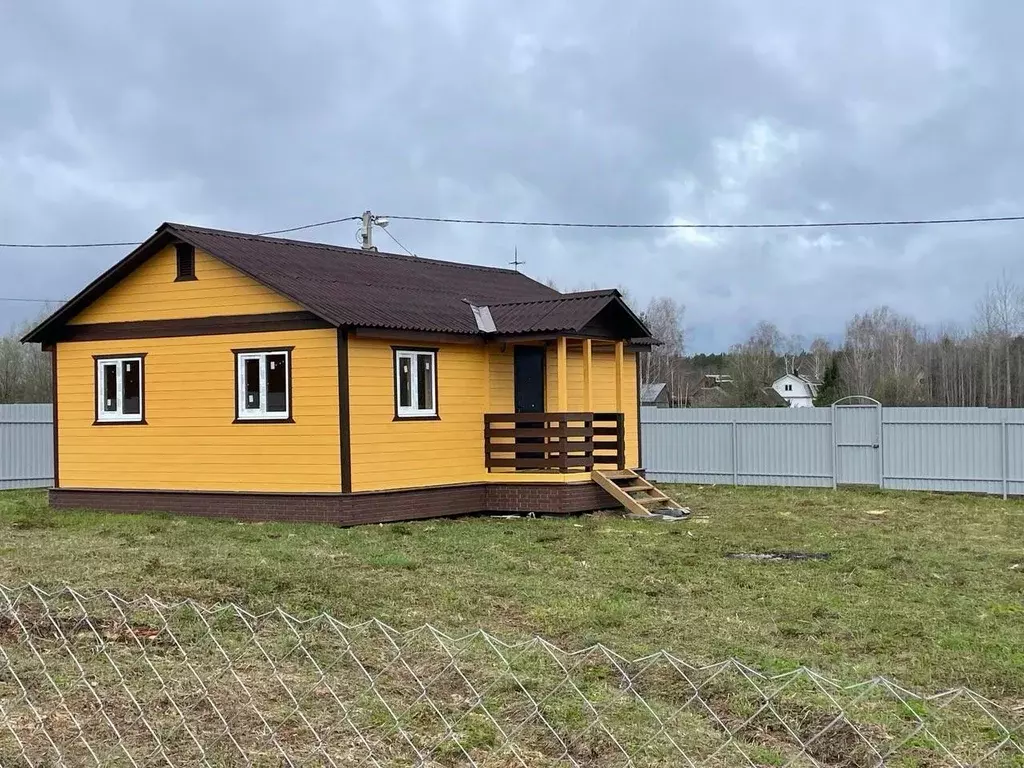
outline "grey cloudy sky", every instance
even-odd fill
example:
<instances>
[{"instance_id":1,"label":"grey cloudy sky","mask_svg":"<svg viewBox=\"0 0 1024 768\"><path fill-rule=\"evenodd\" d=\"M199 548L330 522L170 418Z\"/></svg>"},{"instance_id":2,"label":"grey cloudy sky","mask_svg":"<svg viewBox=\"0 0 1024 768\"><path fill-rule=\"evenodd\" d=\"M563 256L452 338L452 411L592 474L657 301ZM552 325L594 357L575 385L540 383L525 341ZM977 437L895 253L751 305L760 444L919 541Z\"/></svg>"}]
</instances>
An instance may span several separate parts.
<instances>
[{"instance_id":1,"label":"grey cloudy sky","mask_svg":"<svg viewBox=\"0 0 1024 768\"><path fill-rule=\"evenodd\" d=\"M551 220L747 222L1024 214L1022 4L1008 1L869 0L865 2L529 0L498 4L479 0L377 0L365 3L177 0L171 3L0 0L0 241L56 242L144 238L164 219L254 232L358 213L367 207L381 213ZM530 275L570 288L621 284L643 305L653 294L671 294L686 305L693 350L710 351L739 340L762 318L791 333L837 333L851 314L885 302L933 326L946 319L968 321L979 292L1004 271L1021 280L1019 249L1024 223L896 229L716 232L556 231L393 222L392 232L422 255L504 266L516 245ZM0 296L50 297L70 296L126 250L0 251ZM0 301L0 327L32 316L35 306ZM353 245L354 224L309 232L315 238Z\"/></svg>"}]
</instances>

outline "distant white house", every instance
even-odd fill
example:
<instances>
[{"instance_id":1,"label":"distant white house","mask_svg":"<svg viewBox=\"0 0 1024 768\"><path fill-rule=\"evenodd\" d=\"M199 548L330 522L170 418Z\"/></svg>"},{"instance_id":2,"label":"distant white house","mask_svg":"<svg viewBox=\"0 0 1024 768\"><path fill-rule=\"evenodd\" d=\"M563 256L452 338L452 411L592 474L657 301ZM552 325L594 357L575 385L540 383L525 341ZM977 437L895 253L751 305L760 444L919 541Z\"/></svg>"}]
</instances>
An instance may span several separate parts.
<instances>
[{"instance_id":1,"label":"distant white house","mask_svg":"<svg viewBox=\"0 0 1024 768\"><path fill-rule=\"evenodd\" d=\"M789 403L789 407L813 407L813 401L818 389L818 383L810 380L797 373L787 373L774 381L771 388Z\"/></svg>"}]
</instances>

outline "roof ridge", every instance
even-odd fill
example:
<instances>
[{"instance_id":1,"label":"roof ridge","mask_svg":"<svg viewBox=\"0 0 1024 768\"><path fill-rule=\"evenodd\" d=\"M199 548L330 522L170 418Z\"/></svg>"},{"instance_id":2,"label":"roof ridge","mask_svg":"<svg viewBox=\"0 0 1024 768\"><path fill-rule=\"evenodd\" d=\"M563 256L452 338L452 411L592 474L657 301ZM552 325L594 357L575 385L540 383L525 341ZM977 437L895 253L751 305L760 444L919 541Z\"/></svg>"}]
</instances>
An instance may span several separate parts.
<instances>
[{"instance_id":1,"label":"roof ridge","mask_svg":"<svg viewBox=\"0 0 1024 768\"><path fill-rule=\"evenodd\" d=\"M528 304L541 304L548 303L581 300L591 298L596 298L605 296L610 298L617 294L617 289L610 289L603 291L593 291L573 293L561 293L560 295L550 298L519 301L494 303L490 304L491 307L514 306L520 306Z\"/></svg>"},{"instance_id":2,"label":"roof ridge","mask_svg":"<svg viewBox=\"0 0 1024 768\"><path fill-rule=\"evenodd\" d=\"M500 267L463 263L427 257L412 256L384 251L365 251L359 248L319 242L299 240L197 226L172 222L167 222L163 226L186 231L194 231L216 236L252 241L278 243L311 248L324 249L362 255L370 255L407 261L436 264L463 269L510 274L524 274L516 270ZM527 275L522 275L528 279L534 280Z\"/></svg>"},{"instance_id":3,"label":"roof ridge","mask_svg":"<svg viewBox=\"0 0 1024 768\"><path fill-rule=\"evenodd\" d=\"M570 298L583 298L600 296L617 295L621 296L621 293L615 288L608 288L606 289L594 289L583 291L575 291L563 293L562 296Z\"/></svg>"}]
</instances>

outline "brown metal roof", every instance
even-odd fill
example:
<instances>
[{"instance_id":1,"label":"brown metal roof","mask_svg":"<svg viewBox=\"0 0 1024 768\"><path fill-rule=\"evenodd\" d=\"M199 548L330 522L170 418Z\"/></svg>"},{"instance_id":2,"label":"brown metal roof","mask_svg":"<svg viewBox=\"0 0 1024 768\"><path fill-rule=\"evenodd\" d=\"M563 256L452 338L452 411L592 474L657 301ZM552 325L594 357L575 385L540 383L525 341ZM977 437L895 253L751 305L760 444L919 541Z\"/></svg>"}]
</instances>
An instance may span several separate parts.
<instances>
[{"instance_id":1,"label":"brown metal roof","mask_svg":"<svg viewBox=\"0 0 1024 768\"><path fill-rule=\"evenodd\" d=\"M503 301L525 301L559 296L558 292L515 271L304 242L218 231L180 225L168 225L171 232L306 306L317 314L338 325L439 332L477 333L477 326L467 301L481 306Z\"/></svg>"},{"instance_id":2,"label":"brown metal roof","mask_svg":"<svg viewBox=\"0 0 1024 768\"><path fill-rule=\"evenodd\" d=\"M490 310L496 326L503 333L530 333L568 331L580 331L600 312L621 297L617 290L607 290L565 294L539 300L492 304Z\"/></svg>"},{"instance_id":3,"label":"brown metal roof","mask_svg":"<svg viewBox=\"0 0 1024 768\"><path fill-rule=\"evenodd\" d=\"M283 295L336 326L472 334L480 333L470 304L490 307L498 333L507 334L580 330L615 302L621 305L632 321L622 330L626 337L647 335L646 329L622 302L617 290L564 295L516 271L414 257L169 223L162 225L150 239L105 273L24 338L28 341L51 341L60 327L135 267L172 241L188 242Z\"/></svg>"}]
</instances>

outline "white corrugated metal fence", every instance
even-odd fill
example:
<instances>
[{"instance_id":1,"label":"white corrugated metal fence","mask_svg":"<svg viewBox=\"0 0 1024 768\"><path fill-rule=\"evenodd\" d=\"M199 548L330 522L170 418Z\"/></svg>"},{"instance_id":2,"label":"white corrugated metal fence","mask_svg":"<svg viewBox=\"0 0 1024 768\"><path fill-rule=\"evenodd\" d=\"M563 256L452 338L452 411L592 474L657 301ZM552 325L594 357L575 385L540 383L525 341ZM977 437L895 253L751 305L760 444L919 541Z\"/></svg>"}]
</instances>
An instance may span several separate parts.
<instances>
[{"instance_id":1,"label":"white corrugated metal fence","mask_svg":"<svg viewBox=\"0 0 1024 768\"><path fill-rule=\"evenodd\" d=\"M860 484L892 489L975 492L1004 495L1024 495L1024 409L885 407L857 401L826 408L765 409L753 408L641 409L643 462L652 480L662 482L833 487L842 484Z\"/></svg>"},{"instance_id":2,"label":"white corrugated metal fence","mask_svg":"<svg viewBox=\"0 0 1024 768\"><path fill-rule=\"evenodd\" d=\"M862 484L891 489L975 492L1024 497L1024 409L950 408L890 408L852 402L830 408L771 408L642 409L643 462L651 479L660 482L753 485L783 485L829 487L842 484ZM52 409L50 404L0 405L0 489L52 486Z\"/></svg>"},{"instance_id":3,"label":"white corrugated metal fence","mask_svg":"<svg viewBox=\"0 0 1024 768\"><path fill-rule=\"evenodd\" d=\"M53 485L53 433L52 406L48 404L16 404L12 405L0 405L0 490L16 488L47 487Z\"/></svg>"}]
</instances>

